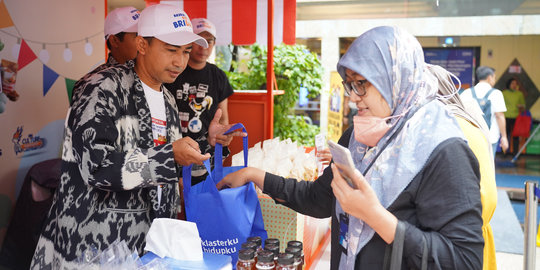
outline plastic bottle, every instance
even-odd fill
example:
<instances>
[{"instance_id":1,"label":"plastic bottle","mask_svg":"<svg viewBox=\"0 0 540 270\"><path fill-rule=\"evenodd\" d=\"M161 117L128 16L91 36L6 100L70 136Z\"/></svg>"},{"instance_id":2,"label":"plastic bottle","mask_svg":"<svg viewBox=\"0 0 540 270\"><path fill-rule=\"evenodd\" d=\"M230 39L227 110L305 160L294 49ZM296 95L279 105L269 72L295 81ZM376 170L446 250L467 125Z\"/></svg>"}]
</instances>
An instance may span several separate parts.
<instances>
[{"instance_id":1,"label":"plastic bottle","mask_svg":"<svg viewBox=\"0 0 540 270\"><path fill-rule=\"evenodd\" d=\"M256 264L256 269L259 270L273 270L275 269L274 256L273 252L266 250L262 250L264 251L258 252L257 258L258 256L258 261Z\"/></svg>"},{"instance_id":2,"label":"plastic bottle","mask_svg":"<svg viewBox=\"0 0 540 270\"><path fill-rule=\"evenodd\" d=\"M264 249L270 251L274 254L274 261L277 266L277 258L279 254L279 246L275 244L265 244L265 245Z\"/></svg>"},{"instance_id":3,"label":"plastic bottle","mask_svg":"<svg viewBox=\"0 0 540 270\"><path fill-rule=\"evenodd\" d=\"M292 254L286 253L280 253L278 256L278 265L276 266L276 270L296 270L296 268L294 266L294 258Z\"/></svg>"},{"instance_id":4,"label":"plastic bottle","mask_svg":"<svg viewBox=\"0 0 540 270\"><path fill-rule=\"evenodd\" d=\"M288 253L293 255L294 257L294 265L295 269L300 270L304 269L303 268L303 262L301 256L301 251L299 248L290 246L292 247L288 247L285 249L285 253Z\"/></svg>"},{"instance_id":5,"label":"plastic bottle","mask_svg":"<svg viewBox=\"0 0 540 270\"><path fill-rule=\"evenodd\" d=\"M255 254L254 250L250 249L241 249L239 252L238 256L238 260L236 265L236 269L239 270L256 270L256 264L254 259L255 255Z\"/></svg>"}]
</instances>

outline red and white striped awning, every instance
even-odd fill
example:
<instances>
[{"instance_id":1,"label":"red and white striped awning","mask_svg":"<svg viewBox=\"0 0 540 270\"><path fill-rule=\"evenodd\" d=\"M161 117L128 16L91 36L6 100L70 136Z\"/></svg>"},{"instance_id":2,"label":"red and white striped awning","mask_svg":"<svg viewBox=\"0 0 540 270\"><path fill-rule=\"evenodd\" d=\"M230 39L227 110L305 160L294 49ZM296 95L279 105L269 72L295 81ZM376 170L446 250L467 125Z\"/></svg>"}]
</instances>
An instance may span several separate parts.
<instances>
[{"instance_id":1,"label":"red and white striped awning","mask_svg":"<svg viewBox=\"0 0 540 270\"><path fill-rule=\"evenodd\" d=\"M263 45L267 45L267 23L268 9L267 11L268 0L181 0L179 1L161 1L159 2L176 5L186 11L190 18L206 18L215 24L217 31L217 45L224 45L232 43L236 45L249 45L255 43ZM295 42L296 0L274 0L274 45L282 43L293 45ZM147 3L154 3L159 1L147 1Z\"/></svg>"}]
</instances>

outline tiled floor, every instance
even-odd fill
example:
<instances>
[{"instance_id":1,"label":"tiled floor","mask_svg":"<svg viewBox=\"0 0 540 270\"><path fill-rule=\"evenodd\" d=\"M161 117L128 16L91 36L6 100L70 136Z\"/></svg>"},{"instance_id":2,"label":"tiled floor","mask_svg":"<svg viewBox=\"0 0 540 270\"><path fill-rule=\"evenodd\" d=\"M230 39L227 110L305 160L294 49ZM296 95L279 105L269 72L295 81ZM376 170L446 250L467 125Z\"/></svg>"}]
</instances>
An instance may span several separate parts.
<instances>
[{"instance_id":1,"label":"tiled floor","mask_svg":"<svg viewBox=\"0 0 540 270\"><path fill-rule=\"evenodd\" d=\"M515 163L511 163L511 159L515 156L498 154L496 158L496 164L500 164L496 168L496 172L506 174L529 175L540 176L540 155L535 156L533 155L522 155L517 158ZM496 257L498 269L523 269L523 255L512 254L508 253L497 252ZM322 255L317 264L313 265L310 269L317 270L325 270L330 269L330 244L328 243ZM540 270L540 248L536 247L536 255L537 261L535 269Z\"/></svg>"}]
</instances>

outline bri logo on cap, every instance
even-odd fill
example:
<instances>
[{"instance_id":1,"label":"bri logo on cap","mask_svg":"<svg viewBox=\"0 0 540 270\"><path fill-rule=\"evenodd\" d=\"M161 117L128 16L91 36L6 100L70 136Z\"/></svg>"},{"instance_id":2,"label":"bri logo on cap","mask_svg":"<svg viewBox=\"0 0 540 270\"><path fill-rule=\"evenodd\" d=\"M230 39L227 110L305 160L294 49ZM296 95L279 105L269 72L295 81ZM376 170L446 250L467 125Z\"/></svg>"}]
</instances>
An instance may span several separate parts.
<instances>
[{"instance_id":1,"label":"bri logo on cap","mask_svg":"<svg viewBox=\"0 0 540 270\"><path fill-rule=\"evenodd\" d=\"M177 13L172 16L176 18L178 17L182 18L181 19L177 21L174 21L173 24L174 28L184 27L189 26L187 27L191 27L191 24L186 14L182 13Z\"/></svg>"},{"instance_id":2,"label":"bri logo on cap","mask_svg":"<svg viewBox=\"0 0 540 270\"><path fill-rule=\"evenodd\" d=\"M209 24L205 22L203 22L199 23L196 27L197 29L205 27L208 28L212 28Z\"/></svg>"}]
</instances>

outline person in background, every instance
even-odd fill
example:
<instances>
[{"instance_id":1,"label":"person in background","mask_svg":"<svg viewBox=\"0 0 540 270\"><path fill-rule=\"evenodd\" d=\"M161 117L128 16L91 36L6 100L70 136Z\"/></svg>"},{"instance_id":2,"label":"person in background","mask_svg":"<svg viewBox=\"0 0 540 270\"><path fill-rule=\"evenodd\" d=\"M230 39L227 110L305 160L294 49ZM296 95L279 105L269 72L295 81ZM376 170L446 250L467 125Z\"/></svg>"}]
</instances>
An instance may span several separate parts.
<instances>
[{"instance_id":1,"label":"person in background","mask_svg":"<svg viewBox=\"0 0 540 270\"><path fill-rule=\"evenodd\" d=\"M173 82L186 67L193 41L203 47L208 45L205 39L193 33L188 15L180 9L166 4L148 6L140 15L136 45L139 54L134 61L104 69L92 75L82 85L80 96L72 105L66 127L62 156L62 176L32 260L31 269L83 269L84 252L103 251L115 241L125 241L129 249L142 253L148 229L155 218L176 218L179 205L179 178L181 171L180 165L199 164L209 158L210 154L201 154L198 144L189 137L182 138L177 108L174 99L162 84ZM221 135L231 127L218 124L222 113L218 110L209 127L209 142L212 146L217 142L227 145L235 134L227 136Z\"/></svg>"},{"instance_id":2,"label":"person in background","mask_svg":"<svg viewBox=\"0 0 540 270\"><path fill-rule=\"evenodd\" d=\"M493 154L495 157L499 143L503 152L506 152L508 148L508 142L506 130L506 123L504 115L506 108L501 90L494 89L487 98L491 101L491 115L490 135L489 140L493 148ZM481 66L476 69L476 75L478 82L473 88L474 88L477 98L481 99L492 89L496 82L495 71L493 68L486 66ZM464 91L461 95L461 99L466 100L474 100L472 93L471 88Z\"/></svg>"},{"instance_id":3,"label":"person in background","mask_svg":"<svg viewBox=\"0 0 540 270\"><path fill-rule=\"evenodd\" d=\"M446 107L454 116L463 132L469 146L478 160L480 172L480 192L482 207L482 217L483 221L482 230L484 241L483 270L497 270L496 257L496 253L493 234L490 222L493 216L497 203L497 189L495 179L495 165L492 159L492 148L489 142L489 129L483 117L482 111L475 100L464 101L460 99L456 86L453 82L452 77L459 81L457 77L440 66L434 65L428 65L428 69L438 78L439 84L439 95L443 97L439 100L444 103Z\"/></svg>"},{"instance_id":4,"label":"person in background","mask_svg":"<svg viewBox=\"0 0 540 270\"><path fill-rule=\"evenodd\" d=\"M183 136L188 136L197 141L203 154L210 153L213 159L214 152L213 148L207 141L209 127L210 121L218 108L222 111L220 123L226 126L229 122L228 113L228 98L233 94L233 90L224 72L215 65L207 61L212 52L217 39L216 28L213 23L206 19L202 18L196 18L192 20L194 34L195 33L203 37L208 42L208 47L204 47L194 43L189 58L188 65L185 70L173 83L165 85L171 92L175 98L180 113L181 131ZM202 181L206 178L207 174L205 167L200 165L194 165L192 169L192 186ZM229 155L229 151L226 146L223 151L224 156Z\"/></svg>"},{"instance_id":5,"label":"person in background","mask_svg":"<svg viewBox=\"0 0 540 270\"><path fill-rule=\"evenodd\" d=\"M116 8L107 15L104 25L104 31L107 48L109 52L106 62L96 68L87 74L75 83L73 90L71 105L77 99L81 88L81 84L88 81L88 79L94 74L109 67L125 63L129 60L135 59L137 55L136 41L138 21L140 14L138 10L130 6L128 7L124 7Z\"/></svg>"},{"instance_id":6,"label":"person in background","mask_svg":"<svg viewBox=\"0 0 540 270\"><path fill-rule=\"evenodd\" d=\"M514 156L519 150L519 137L512 137L512 132L514 128L516 119L519 115L519 114L525 110L525 101L523 93L519 90L519 86L518 82L516 78L512 78L507 81L506 85L506 89L502 91L502 92L507 110L504 114L506 121L506 132L509 143L512 142L511 153Z\"/></svg>"},{"instance_id":7,"label":"person in background","mask_svg":"<svg viewBox=\"0 0 540 270\"><path fill-rule=\"evenodd\" d=\"M339 143L350 150L355 166L352 170L332 165L314 182L287 179L253 168L245 168L226 176L216 187L238 187L251 180L277 202L306 215L321 218L332 217L331 269L382 269L386 263L396 263L398 269L480 269L483 263L482 210L479 185L480 177L478 161L464 139L464 135L455 117L440 100L448 98L438 94L438 80L426 66L421 46L414 37L398 27L381 26L367 31L356 39L338 63L337 69L344 81L344 87L359 110L353 125L340 138ZM342 173L351 180L352 185L343 179Z\"/></svg>"}]
</instances>

